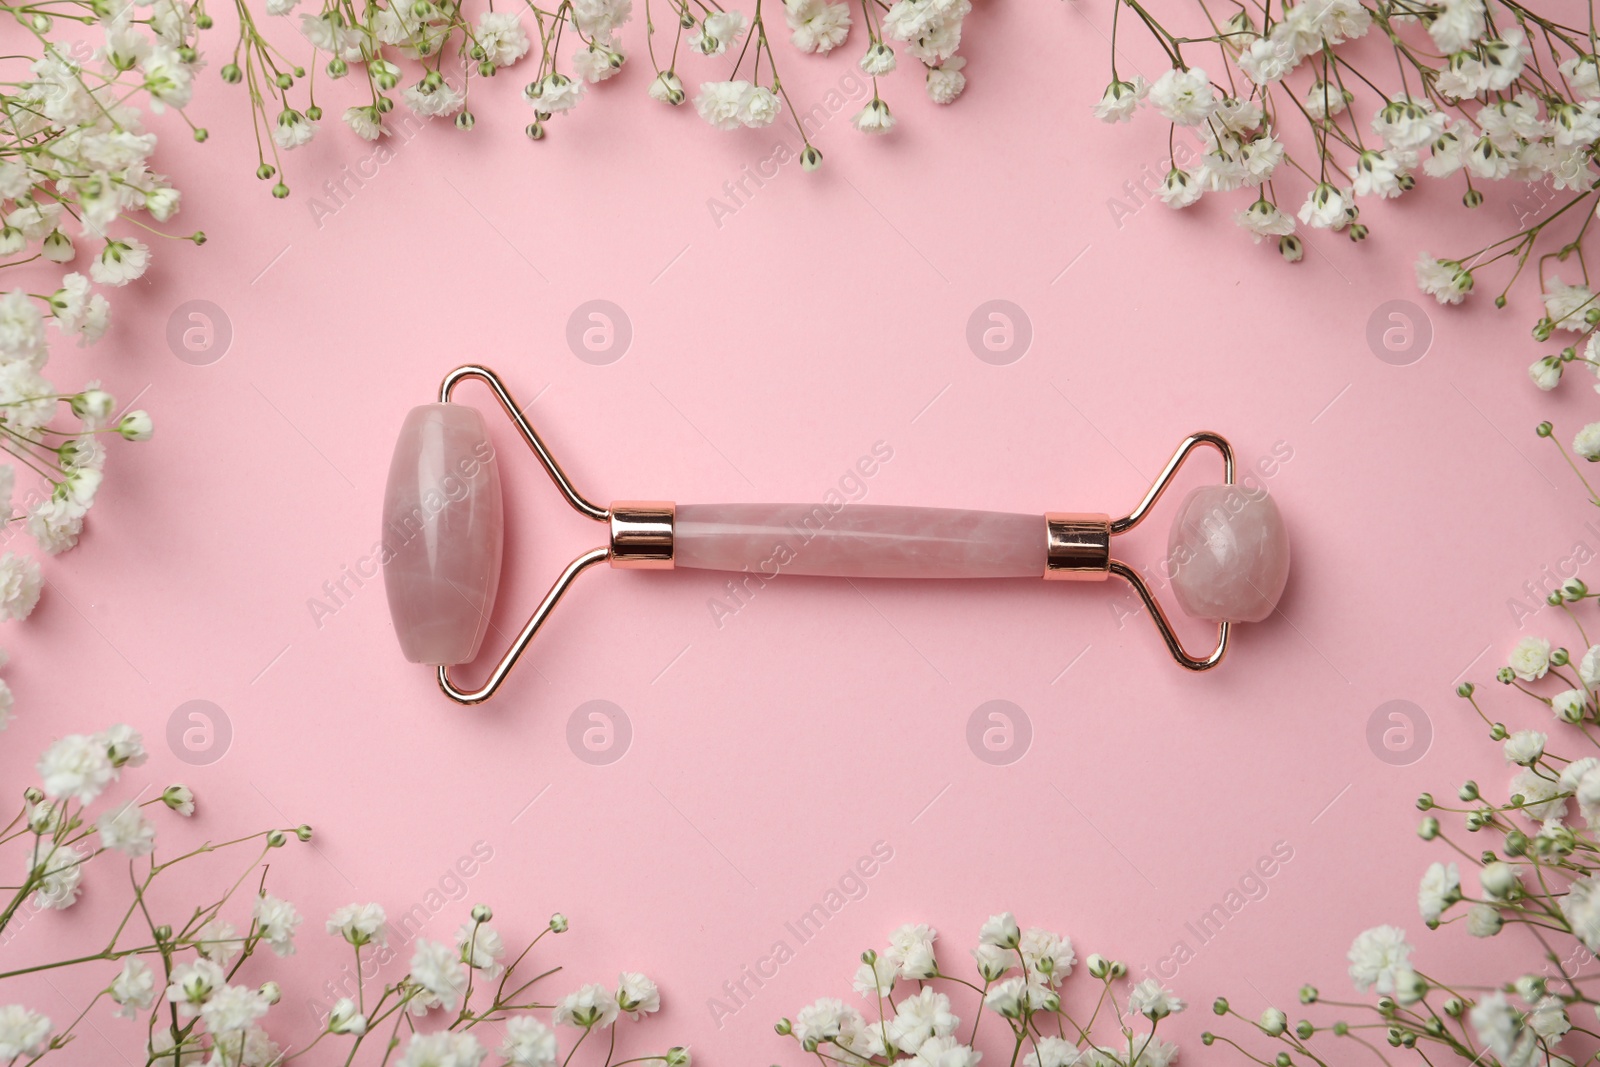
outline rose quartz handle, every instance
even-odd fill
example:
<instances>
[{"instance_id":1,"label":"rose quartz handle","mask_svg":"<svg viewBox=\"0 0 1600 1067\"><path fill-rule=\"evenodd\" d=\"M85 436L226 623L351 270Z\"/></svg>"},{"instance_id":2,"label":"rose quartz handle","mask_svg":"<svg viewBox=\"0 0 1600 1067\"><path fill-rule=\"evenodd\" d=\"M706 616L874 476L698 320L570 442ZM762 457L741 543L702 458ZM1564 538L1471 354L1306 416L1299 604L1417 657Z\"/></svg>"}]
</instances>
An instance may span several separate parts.
<instances>
[{"instance_id":1,"label":"rose quartz handle","mask_svg":"<svg viewBox=\"0 0 1600 1067\"><path fill-rule=\"evenodd\" d=\"M678 567L777 574L873 578L1042 578L1046 567L1046 525L1043 516L953 509L849 504L834 512L821 504L744 504L678 505L674 522L674 560Z\"/></svg>"}]
</instances>

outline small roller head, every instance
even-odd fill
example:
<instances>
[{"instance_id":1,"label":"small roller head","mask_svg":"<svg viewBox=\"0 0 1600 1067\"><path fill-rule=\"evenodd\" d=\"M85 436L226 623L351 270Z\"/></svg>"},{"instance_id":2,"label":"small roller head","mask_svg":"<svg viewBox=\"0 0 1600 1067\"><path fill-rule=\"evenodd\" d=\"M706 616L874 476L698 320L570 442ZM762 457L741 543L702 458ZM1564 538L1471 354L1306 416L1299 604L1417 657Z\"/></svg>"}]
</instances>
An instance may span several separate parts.
<instances>
[{"instance_id":1,"label":"small roller head","mask_svg":"<svg viewBox=\"0 0 1600 1067\"><path fill-rule=\"evenodd\" d=\"M474 660L487 628L497 590L502 556L503 516L501 490L494 452L481 414L474 408L452 402L417 406L407 416L395 446L385 495L382 537L385 586L394 627L407 661L433 665L453 665Z\"/></svg>"},{"instance_id":2,"label":"small roller head","mask_svg":"<svg viewBox=\"0 0 1600 1067\"><path fill-rule=\"evenodd\" d=\"M1265 491L1233 484L1200 487L1190 492L1180 506L1169 535L1169 558L1175 595L1183 611L1192 617L1233 622L1258 622L1273 614L1287 581L1290 555L1286 528L1276 504Z\"/></svg>"}]
</instances>

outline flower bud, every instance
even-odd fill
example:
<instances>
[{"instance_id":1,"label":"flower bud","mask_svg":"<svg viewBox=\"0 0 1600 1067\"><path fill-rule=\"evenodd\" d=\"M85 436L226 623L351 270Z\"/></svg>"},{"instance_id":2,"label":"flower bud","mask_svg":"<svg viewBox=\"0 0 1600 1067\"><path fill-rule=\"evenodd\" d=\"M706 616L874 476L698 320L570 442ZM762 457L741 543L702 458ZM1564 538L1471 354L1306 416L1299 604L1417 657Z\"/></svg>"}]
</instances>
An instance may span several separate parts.
<instances>
[{"instance_id":1,"label":"flower bud","mask_svg":"<svg viewBox=\"0 0 1600 1067\"><path fill-rule=\"evenodd\" d=\"M261 986L259 992L268 1005L275 1005L280 1002L282 996L280 987L278 983L274 981L268 981Z\"/></svg>"},{"instance_id":2,"label":"flower bud","mask_svg":"<svg viewBox=\"0 0 1600 1067\"><path fill-rule=\"evenodd\" d=\"M1549 659L1551 664L1559 666L1566 666L1570 661L1570 654L1566 648L1562 647L1557 647L1551 653Z\"/></svg>"},{"instance_id":3,"label":"flower bud","mask_svg":"<svg viewBox=\"0 0 1600 1067\"><path fill-rule=\"evenodd\" d=\"M688 1067L691 1061L691 1056L689 1050L681 1046L675 1046L669 1049L665 1057L665 1061L668 1067Z\"/></svg>"},{"instance_id":4,"label":"flower bud","mask_svg":"<svg viewBox=\"0 0 1600 1067\"><path fill-rule=\"evenodd\" d=\"M781 1036L789 1036L792 1032L792 1024L788 1018L781 1018L774 1026L774 1031Z\"/></svg>"},{"instance_id":5,"label":"flower bud","mask_svg":"<svg viewBox=\"0 0 1600 1067\"><path fill-rule=\"evenodd\" d=\"M1259 1021L1260 1028L1267 1034L1274 1037L1282 1035L1287 1027L1287 1018L1283 1012L1275 1008L1268 1008L1262 1014Z\"/></svg>"},{"instance_id":6,"label":"flower bud","mask_svg":"<svg viewBox=\"0 0 1600 1067\"><path fill-rule=\"evenodd\" d=\"M282 847L286 844L287 838L285 834L279 830L273 830L268 833L266 840L269 848L278 848Z\"/></svg>"},{"instance_id":7,"label":"flower bud","mask_svg":"<svg viewBox=\"0 0 1600 1067\"><path fill-rule=\"evenodd\" d=\"M1308 1020L1303 1019L1296 1024L1295 1029L1296 1036L1302 1040L1308 1039L1314 1035L1315 1031L1314 1025Z\"/></svg>"},{"instance_id":8,"label":"flower bud","mask_svg":"<svg viewBox=\"0 0 1600 1067\"><path fill-rule=\"evenodd\" d=\"M1427 811L1434 807L1434 800L1429 792L1420 794L1416 802L1416 806L1418 810Z\"/></svg>"},{"instance_id":9,"label":"flower bud","mask_svg":"<svg viewBox=\"0 0 1600 1067\"><path fill-rule=\"evenodd\" d=\"M1472 801L1479 798L1479 792L1477 784L1473 780L1468 780L1459 788L1458 795L1462 801Z\"/></svg>"},{"instance_id":10,"label":"flower bud","mask_svg":"<svg viewBox=\"0 0 1600 1067\"><path fill-rule=\"evenodd\" d=\"M308 842L312 839L313 833L311 826L307 824L302 824L295 829L295 834L298 840L303 843Z\"/></svg>"},{"instance_id":11,"label":"flower bud","mask_svg":"<svg viewBox=\"0 0 1600 1067\"><path fill-rule=\"evenodd\" d=\"M1226 998L1219 996L1214 1001L1212 1007L1214 1014L1221 1016L1227 1014L1229 1009L1229 1004Z\"/></svg>"},{"instance_id":12,"label":"flower bud","mask_svg":"<svg viewBox=\"0 0 1600 1067\"><path fill-rule=\"evenodd\" d=\"M567 918L560 912L553 914L549 922L549 927L551 931L558 934L566 932L569 926Z\"/></svg>"},{"instance_id":13,"label":"flower bud","mask_svg":"<svg viewBox=\"0 0 1600 1067\"><path fill-rule=\"evenodd\" d=\"M1319 992L1314 986L1307 984L1301 987L1299 991L1299 999L1302 1004L1312 1004L1317 1002L1319 998Z\"/></svg>"},{"instance_id":14,"label":"flower bud","mask_svg":"<svg viewBox=\"0 0 1600 1067\"><path fill-rule=\"evenodd\" d=\"M1424 818L1419 827L1418 834L1424 841L1431 841L1437 838L1440 830L1440 825L1436 817L1429 816Z\"/></svg>"},{"instance_id":15,"label":"flower bud","mask_svg":"<svg viewBox=\"0 0 1600 1067\"><path fill-rule=\"evenodd\" d=\"M1460 684L1456 690L1457 695L1464 699L1469 698L1475 693L1475 687L1473 683L1469 681Z\"/></svg>"},{"instance_id":16,"label":"flower bud","mask_svg":"<svg viewBox=\"0 0 1600 1067\"><path fill-rule=\"evenodd\" d=\"M492 919L493 915L492 909L487 904L476 904L471 911L471 917L474 922L480 924L488 922Z\"/></svg>"}]
</instances>

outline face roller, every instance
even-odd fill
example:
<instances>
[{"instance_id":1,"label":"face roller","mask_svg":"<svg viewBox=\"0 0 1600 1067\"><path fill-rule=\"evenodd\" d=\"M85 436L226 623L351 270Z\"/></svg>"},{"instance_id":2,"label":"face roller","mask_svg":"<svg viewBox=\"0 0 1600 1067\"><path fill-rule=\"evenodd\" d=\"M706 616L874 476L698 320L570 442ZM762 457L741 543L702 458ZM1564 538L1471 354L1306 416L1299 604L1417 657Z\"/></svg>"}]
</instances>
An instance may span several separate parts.
<instances>
[{"instance_id":1,"label":"face roller","mask_svg":"<svg viewBox=\"0 0 1600 1067\"><path fill-rule=\"evenodd\" d=\"M410 662L434 665L442 692L461 704L477 704L493 695L578 575L598 564L645 570L680 567L754 573L763 581L782 574L867 578L1024 578L1101 582L1114 574L1135 588L1176 662L1191 671L1209 670L1225 657L1232 623L1261 621L1273 612L1288 577L1289 549L1284 523L1270 495L1237 486L1232 448L1220 435L1202 431L1184 439L1137 507L1119 519L1103 513L1018 514L850 503L835 512L820 504L739 504L679 505L656 501L620 501L601 508L578 492L494 372L470 364L452 371L441 384L438 403L415 407L407 416L393 454L384 504L383 565L389 606L403 653ZM483 417L476 408L449 402L456 385L470 378L489 386L570 507L609 529L608 543L584 553L567 565L480 689L462 690L451 681L447 668L476 659L497 593L502 553L502 500L498 472ZM1212 447L1223 457L1224 484L1196 488L1183 500L1171 528L1163 573L1186 615L1218 622L1215 646L1200 658L1187 652L1139 571L1112 555L1112 540L1143 522L1192 450Z\"/></svg>"}]
</instances>

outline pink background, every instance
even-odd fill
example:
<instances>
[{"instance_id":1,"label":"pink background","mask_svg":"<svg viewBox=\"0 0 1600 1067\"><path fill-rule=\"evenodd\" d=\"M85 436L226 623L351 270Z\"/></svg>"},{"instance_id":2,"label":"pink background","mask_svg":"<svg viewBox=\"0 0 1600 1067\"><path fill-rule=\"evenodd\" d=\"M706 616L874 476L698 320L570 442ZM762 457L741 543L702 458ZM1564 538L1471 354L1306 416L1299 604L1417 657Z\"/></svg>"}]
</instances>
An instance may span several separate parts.
<instances>
[{"instance_id":1,"label":"pink background","mask_svg":"<svg viewBox=\"0 0 1600 1067\"><path fill-rule=\"evenodd\" d=\"M902 125L881 141L855 135L844 109L817 137L827 165L807 176L791 160L718 222L707 202L791 137L779 129L722 134L644 99L643 54L532 145L518 70L476 88L477 130L425 129L317 220L311 198L372 151L334 124L290 160L294 198L279 204L255 181L241 94L208 80L194 115L214 133L205 147L169 136L161 156L207 246L164 246L152 272L118 299L115 330L98 350L58 350L50 370L62 385L97 376L156 415L154 442L113 449L111 476L79 550L46 564L49 587L33 619L5 634L19 718L5 736L5 779L20 790L48 739L125 720L143 731L154 755L121 789L185 780L201 798L192 833L214 836L310 821L317 841L276 855L270 881L308 915L299 956L247 972L285 984L275 1035L305 1039L315 987L338 975L346 954L316 928L334 905L372 898L396 914L426 900L479 841L493 852L427 928L448 938L474 901L490 902L514 942L562 909L573 928L544 958L568 965L550 993L636 967L660 980L667 1009L629 1049L688 1043L706 1064L798 1062L769 1026L820 994L847 996L857 954L909 919L939 927L947 966L963 966L981 919L999 908L1164 977L1197 1006L1175 1029L1192 1037L1219 991L1251 1014L1310 979L1347 995L1342 955L1357 930L1394 920L1419 939L1425 971L1463 955L1464 932L1426 933L1415 910L1416 877L1441 851L1416 842L1411 798L1473 774L1500 788L1500 759L1450 690L1463 674L1486 682L1519 632L1507 600L1600 532L1558 455L1531 428L1549 414L1566 440L1594 406L1584 381L1546 398L1526 383L1532 293L1495 315L1489 277L1471 309L1423 309L1433 340L1420 362L1390 366L1368 347L1368 320L1386 300L1422 302L1410 264L1459 190L1434 191L1370 213L1367 246L1317 232L1298 268L1234 230L1237 196L1181 214L1129 199L1125 184L1165 169L1164 127L1104 128L1087 111L1106 80L1106 0L984 4L968 21L969 91L949 109L928 104L913 73L885 85ZM1185 432L1208 427L1229 435L1243 464L1289 449L1268 483L1291 524L1296 562L1280 617L1242 630L1224 668L1200 677L1173 666L1124 586L780 581L717 629L708 607L722 580L704 573L586 575L495 702L463 710L398 655L379 581L369 581L319 622L309 604L372 551L392 437L408 407L430 400L444 371L471 360L500 370L580 486L595 499L816 500L880 440L894 455L869 482L868 501L1019 510L1127 509ZM571 513L496 416L510 510L507 571L494 626L513 633L559 565L600 536ZM114 863L92 870L80 912L30 919L6 956L31 960L75 941L122 898ZM1032 322L1032 346L1009 366L980 362L964 337L975 307L1012 300ZM165 341L169 318L189 300L212 301L231 323L232 345L210 366L180 362ZM1027 713L1032 746L1009 766L980 762L965 739L973 709L1001 698ZM224 710L233 741L216 763L189 766L164 743L175 708L200 698ZM580 361L565 341L569 315L595 298L624 309L632 344L609 366ZM584 763L567 744L568 717L592 699L626 710L632 747L610 765ZM1374 709L1397 698L1421 707L1432 746L1406 767L1377 758L1366 733ZM1208 945L1186 930L1280 841L1294 856ZM894 856L807 944L785 930L881 840ZM0 994L67 1019L101 978L11 981ZM780 54L796 101L821 101L859 51L855 40L831 60ZM99 1006L67 1062L111 1063L133 1029ZM740 1007L722 991L783 938L796 954ZM1498 236L1517 224L1503 194L1473 224ZM1167 504L1133 551L1149 561L1164 543Z\"/></svg>"}]
</instances>

